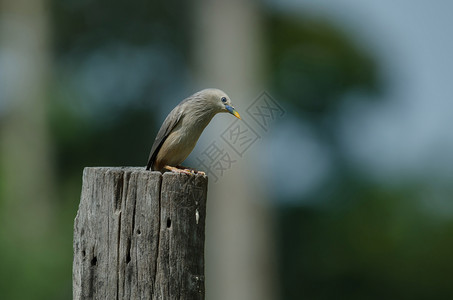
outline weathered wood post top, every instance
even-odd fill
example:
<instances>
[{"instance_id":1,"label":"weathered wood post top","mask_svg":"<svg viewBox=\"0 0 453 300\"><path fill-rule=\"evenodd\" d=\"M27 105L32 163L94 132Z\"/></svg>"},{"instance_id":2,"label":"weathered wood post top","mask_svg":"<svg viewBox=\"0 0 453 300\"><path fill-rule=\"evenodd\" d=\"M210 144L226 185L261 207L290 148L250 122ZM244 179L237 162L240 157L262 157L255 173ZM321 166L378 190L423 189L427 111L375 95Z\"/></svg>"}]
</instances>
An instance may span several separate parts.
<instances>
[{"instance_id":1,"label":"weathered wood post top","mask_svg":"<svg viewBox=\"0 0 453 300\"><path fill-rule=\"evenodd\" d=\"M73 299L204 299L204 252L207 176L154 172L146 171L142 168L128 167L92 167L84 169L82 190L80 203L74 226Z\"/></svg>"}]
</instances>

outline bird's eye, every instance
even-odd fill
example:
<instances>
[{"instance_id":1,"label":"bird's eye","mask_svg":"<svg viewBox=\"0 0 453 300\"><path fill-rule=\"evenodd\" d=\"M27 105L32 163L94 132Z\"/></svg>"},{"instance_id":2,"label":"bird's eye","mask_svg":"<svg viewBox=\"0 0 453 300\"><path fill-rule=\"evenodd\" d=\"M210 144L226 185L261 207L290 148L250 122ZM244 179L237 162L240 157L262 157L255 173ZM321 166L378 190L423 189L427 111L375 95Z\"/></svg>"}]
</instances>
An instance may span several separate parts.
<instances>
[{"instance_id":1,"label":"bird's eye","mask_svg":"<svg viewBox=\"0 0 453 300\"><path fill-rule=\"evenodd\" d=\"M226 97L222 97L221 100L223 103L226 103L227 101Z\"/></svg>"}]
</instances>

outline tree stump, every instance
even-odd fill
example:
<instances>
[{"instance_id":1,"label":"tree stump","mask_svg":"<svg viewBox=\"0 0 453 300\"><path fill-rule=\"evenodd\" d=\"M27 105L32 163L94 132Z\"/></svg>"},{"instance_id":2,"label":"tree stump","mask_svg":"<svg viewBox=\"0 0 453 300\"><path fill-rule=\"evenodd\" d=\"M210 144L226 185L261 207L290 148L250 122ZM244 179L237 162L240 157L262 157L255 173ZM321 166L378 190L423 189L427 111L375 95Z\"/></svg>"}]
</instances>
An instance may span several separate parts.
<instances>
[{"instance_id":1,"label":"tree stump","mask_svg":"<svg viewBox=\"0 0 453 300\"><path fill-rule=\"evenodd\" d=\"M73 299L204 299L204 251L207 186L207 177L202 175L192 175L146 171L142 168L123 168L98 167L84 169L81 199L74 226Z\"/></svg>"}]
</instances>

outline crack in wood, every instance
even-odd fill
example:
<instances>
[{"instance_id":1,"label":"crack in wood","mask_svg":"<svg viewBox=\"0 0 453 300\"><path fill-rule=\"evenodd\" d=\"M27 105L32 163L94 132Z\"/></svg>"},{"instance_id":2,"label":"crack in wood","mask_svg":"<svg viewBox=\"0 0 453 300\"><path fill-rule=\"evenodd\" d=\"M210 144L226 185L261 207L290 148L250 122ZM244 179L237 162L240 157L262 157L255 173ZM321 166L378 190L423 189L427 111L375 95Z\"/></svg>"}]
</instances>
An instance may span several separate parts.
<instances>
[{"instance_id":1,"label":"crack in wood","mask_svg":"<svg viewBox=\"0 0 453 300\"><path fill-rule=\"evenodd\" d=\"M158 270L158 264L160 252L161 227L161 213L162 215L161 206L161 198L163 179L161 178L158 185L158 197L157 201L158 207L158 218L157 222L158 226L157 231L156 246L156 250L154 268L154 277L152 281L153 282L152 286L152 294L155 295L156 291L156 286L157 286L156 282Z\"/></svg>"}]
</instances>

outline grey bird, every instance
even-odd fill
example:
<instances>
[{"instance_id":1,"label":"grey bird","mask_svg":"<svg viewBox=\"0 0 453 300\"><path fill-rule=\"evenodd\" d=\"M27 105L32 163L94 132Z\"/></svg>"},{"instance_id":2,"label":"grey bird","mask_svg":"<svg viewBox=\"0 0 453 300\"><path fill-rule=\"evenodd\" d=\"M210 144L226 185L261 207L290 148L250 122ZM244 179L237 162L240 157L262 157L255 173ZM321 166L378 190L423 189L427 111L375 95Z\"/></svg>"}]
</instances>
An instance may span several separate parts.
<instances>
[{"instance_id":1,"label":"grey bird","mask_svg":"<svg viewBox=\"0 0 453 300\"><path fill-rule=\"evenodd\" d=\"M169 113L158 132L150 152L146 170L150 170L163 172L167 170L180 173L196 173L196 171L180 166L180 165L188 156L194 148L200 136L205 128L217 113L228 112L241 119L239 114L233 106L230 99L226 93L218 89L204 89L192 95L181 102Z\"/></svg>"}]
</instances>

